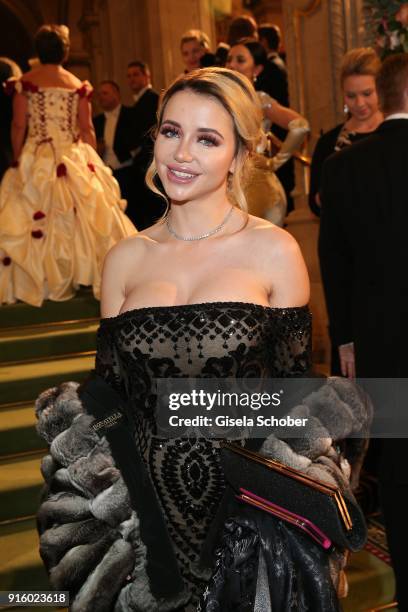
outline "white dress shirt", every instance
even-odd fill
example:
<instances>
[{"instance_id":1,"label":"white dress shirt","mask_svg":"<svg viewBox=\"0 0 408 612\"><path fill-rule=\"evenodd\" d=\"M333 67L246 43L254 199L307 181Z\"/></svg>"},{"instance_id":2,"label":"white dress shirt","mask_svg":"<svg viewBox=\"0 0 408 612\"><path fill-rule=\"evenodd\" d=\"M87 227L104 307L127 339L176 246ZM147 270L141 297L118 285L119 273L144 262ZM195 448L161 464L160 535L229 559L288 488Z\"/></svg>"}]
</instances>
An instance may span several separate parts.
<instances>
[{"instance_id":1,"label":"white dress shirt","mask_svg":"<svg viewBox=\"0 0 408 612\"><path fill-rule=\"evenodd\" d=\"M408 113L402 112L399 112L388 115L385 119L385 121L389 120L398 119L408 119Z\"/></svg>"},{"instance_id":2,"label":"white dress shirt","mask_svg":"<svg viewBox=\"0 0 408 612\"><path fill-rule=\"evenodd\" d=\"M105 147L103 157L104 162L113 169L118 169L121 165L113 149L117 123L121 108L121 103L116 108L111 111L105 111L104 139Z\"/></svg>"}]
</instances>

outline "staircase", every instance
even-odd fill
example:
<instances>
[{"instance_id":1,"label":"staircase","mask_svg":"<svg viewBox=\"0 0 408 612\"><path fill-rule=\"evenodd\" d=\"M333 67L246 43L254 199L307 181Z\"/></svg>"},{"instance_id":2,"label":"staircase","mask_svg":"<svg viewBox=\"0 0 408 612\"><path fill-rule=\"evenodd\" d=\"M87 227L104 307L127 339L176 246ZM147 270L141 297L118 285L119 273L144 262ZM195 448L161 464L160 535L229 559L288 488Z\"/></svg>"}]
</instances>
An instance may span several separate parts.
<instances>
[{"instance_id":1,"label":"staircase","mask_svg":"<svg viewBox=\"0 0 408 612\"><path fill-rule=\"evenodd\" d=\"M59 303L47 301L41 309L20 303L0 308L0 552L0 590L49 590L48 579L38 552L38 538L35 526L35 514L38 508L40 493L43 481L40 471L41 458L47 451L44 443L36 434L34 404L35 399L44 389L69 380L79 381L85 378L94 365L95 339L100 306L88 291L81 291L72 301ZM32 607L33 612L43 608ZM49 611L53 609L48 607L43 609ZM24 607L25 612L30 608Z\"/></svg>"},{"instance_id":2,"label":"staircase","mask_svg":"<svg viewBox=\"0 0 408 612\"><path fill-rule=\"evenodd\" d=\"M95 334L98 324L99 305L88 291L81 291L72 301L59 303L47 302L40 309L21 304L0 307L0 591L15 590L49 590L47 577L38 553L38 538L35 526L35 515L43 482L40 472L41 457L48 451L35 431L34 399L45 389L69 380L82 381L94 366ZM364 612L379 605L391 602L393 598L394 584L391 567L369 552L365 550L351 556L347 571L350 588L349 596L342 602L345 612ZM10 608L10 609L37 612L43 608ZM43 611L52 612L52 608L46 607Z\"/></svg>"}]
</instances>

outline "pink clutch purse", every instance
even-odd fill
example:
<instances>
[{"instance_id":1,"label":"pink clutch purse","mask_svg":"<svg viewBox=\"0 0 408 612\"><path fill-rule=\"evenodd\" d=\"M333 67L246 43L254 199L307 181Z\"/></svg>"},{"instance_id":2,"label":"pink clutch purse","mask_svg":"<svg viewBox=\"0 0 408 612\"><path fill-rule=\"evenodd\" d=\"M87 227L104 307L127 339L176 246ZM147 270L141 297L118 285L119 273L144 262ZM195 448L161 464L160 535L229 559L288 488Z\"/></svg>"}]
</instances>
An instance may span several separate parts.
<instances>
[{"instance_id":1,"label":"pink clutch purse","mask_svg":"<svg viewBox=\"0 0 408 612\"><path fill-rule=\"evenodd\" d=\"M252 506L269 513L278 518L299 528L326 550L330 548L332 544L331 540L315 525L308 519L287 510L263 498L256 495L245 489L239 488L240 495L236 495L237 499Z\"/></svg>"}]
</instances>

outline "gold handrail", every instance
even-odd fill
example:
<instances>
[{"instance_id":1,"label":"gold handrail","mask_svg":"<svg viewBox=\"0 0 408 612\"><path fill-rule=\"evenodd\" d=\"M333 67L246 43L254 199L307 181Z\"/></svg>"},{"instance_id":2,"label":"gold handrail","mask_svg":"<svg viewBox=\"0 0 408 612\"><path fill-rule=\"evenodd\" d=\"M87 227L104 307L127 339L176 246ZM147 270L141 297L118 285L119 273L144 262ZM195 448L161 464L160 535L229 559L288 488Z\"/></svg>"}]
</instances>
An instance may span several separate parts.
<instances>
[{"instance_id":1,"label":"gold handrail","mask_svg":"<svg viewBox=\"0 0 408 612\"><path fill-rule=\"evenodd\" d=\"M393 609L397 610L398 604L398 602L394 602L387 604L379 606L380 607L371 608L365 612L382 612L386 610L390 610Z\"/></svg>"}]
</instances>

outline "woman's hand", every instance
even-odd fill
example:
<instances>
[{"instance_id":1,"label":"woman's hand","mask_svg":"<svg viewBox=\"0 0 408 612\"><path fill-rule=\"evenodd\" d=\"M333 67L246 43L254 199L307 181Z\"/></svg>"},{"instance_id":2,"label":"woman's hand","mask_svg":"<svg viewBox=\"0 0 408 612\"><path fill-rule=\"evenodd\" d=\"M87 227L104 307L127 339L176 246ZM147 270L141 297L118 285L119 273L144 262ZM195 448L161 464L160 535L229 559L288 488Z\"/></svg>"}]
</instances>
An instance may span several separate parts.
<instances>
[{"instance_id":1,"label":"woman's hand","mask_svg":"<svg viewBox=\"0 0 408 612\"><path fill-rule=\"evenodd\" d=\"M338 346L341 370L342 375L349 378L354 379L355 377L355 362L354 343L350 341L350 343Z\"/></svg>"},{"instance_id":2,"label":"woman's hand","mask_svg":"<svg viewBox=\"0 0 408 612\"><path fill-rule=\"evenodd\" d=\"M306 119L300 116L299 117L289 122L287 135L279 151L273 158L273 167L275 171L277 170L292 157L293 153L301 146L309 130L309 125Z\"/></svg>"}]
</instances>

